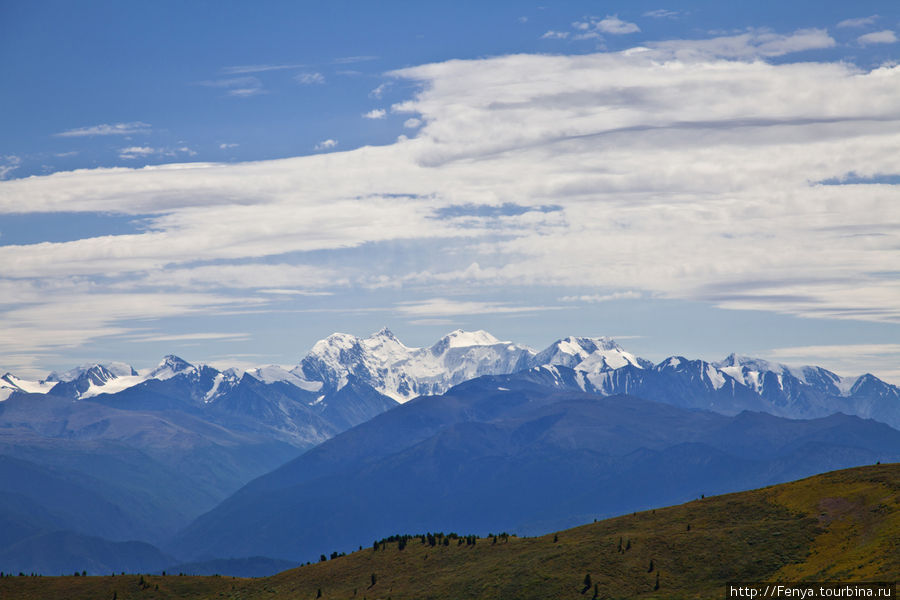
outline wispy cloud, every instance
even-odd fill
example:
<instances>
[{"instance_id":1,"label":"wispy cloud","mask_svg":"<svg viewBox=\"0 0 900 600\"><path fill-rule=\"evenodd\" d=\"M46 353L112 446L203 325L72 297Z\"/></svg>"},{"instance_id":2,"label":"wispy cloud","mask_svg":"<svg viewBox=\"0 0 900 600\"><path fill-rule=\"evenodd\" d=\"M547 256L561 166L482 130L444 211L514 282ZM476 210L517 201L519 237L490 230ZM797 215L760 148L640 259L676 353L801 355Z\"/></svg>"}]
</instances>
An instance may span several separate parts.
<instances>
[{"instance_id":1,"label":"wispy cloud","mask_svg":"<svg viewBox=\"0 0 900 600\"><path fill-rule=\"evenodd\" d=\"M303 68L306 66L302 64L261 64L259 65L242 65L225 67L221 69L222 73L227 74L241 74L256 73L280 70L291 70Z\"/></svg>"},{"instance_id":2,"label":"wispy cloud","mask_svg":"<svg viewBox=\"0 0 900 600\"><path fill-rule=\"evenodd\" d=\"M146 146L131 146L119 150L119 157L125 159L132 159L157 153L157 149Z\"/></svg>"},{"instance_id":3,"label":"wispy cloud","mask_svg":"<svg viewBox=\"0 0 900 600\"><path fill-rule=\"evenodd\" d=\"M78 137L97 136L124 135L143 134L150 133L151 129L151 125L140 121L134 122L110 124L104 124L67 130L53 135L60 137Z\"/></svg>"},{"instance_id":4,"label":"wispy cloud","mask_svg":"<svg viewBox=\"0 0 900 600\"><path fill-rule=\"evenodd\" d=\"M239 77L222 79L199 81L198 85L209 87L226 89L226 95L237 97L248 97L267 93L263 86L262 81L254 76Z\"/></svg>"},{"instance_id":5,"label":"wispy cloud","mask_svg":"<svg viewBox=\"0 0 900 600\"><path fill-rule=\"evenodd\" d=\"M396 310L400 313L408 316L419 317L439 317L460 316L476 314L505 314L528 313L550 310L559 310L565 307L551 306L540 306L518 305L502 302L465 301L442 298L432 298L427 300L403 302L396 304Z\"/></svg>"},{"instance_id":6,"label":"wispy cloud","mask_svg":"<svg viewBox=\"0 0 900 600\"><path fill-rule=\"evenodd\" d=\"M386 115L386 111L383 109L373 109L363 115L364 118L376 120L380 119L384 119Z\"/></svg>"},{"instance_id":7,"label":"wispy cloud","mask_svg":"<svg viewBox=\"0 0 900 600\"><path fill-rule=\"evenodd\" d=\"M197 152L186 146L174 148L158 148L147 146L132 146L119 149L119 157L123 159L134 159L157 155L167 157L175 157L181 154L185 154L189 156L195 156Z\"/></svg>"},{"instance_id":8,"label":"wispy cloud","mask_svg":"<svg viewBox=\"0 0 900 600\"><path fill-rule=\"evenodd\" d=\"M624 21L619 19L617 15L608 16L601 20L595 22L594 25L598 31L609 34L618 35L640 32L640 28L634 23Z\"/></svg>"},{"instance_id":9,"label":"wispy cloud","mask_svg":"<svg viewBox=\"0 0 900 600\"><path fill-rule=\"evenodd\" d=\"M674 18L678 17L681 13L680 11L665 9L657 9L649 11L643 13L643 17L656 18Z\"/></svg>"},{"instance_id":10,"label":"wispy cloud","mask_svg":"<svg viewBox=\"0 0 900 600\"><path fill-rule=\"evenodd\" d=\"M879 15L871 15L871 16L847 19L842 21L837 24L837 28L859 28L872 25L879 19Z\"/></svg>"},{"instance_id":11,"label":"wispy cloud","mask_svg":"<svg viewBox=\"0 0 900 600\"><path fill-rule=\"evenodd\" d=\"M218 145L219 149L226 150L224 149L229 149L238 147L241 144L235 143L225 143L223 142Z\"/></svg>"},{"instance_id":12,"label":"wispy cloud","mask_svg":"<svg viewBox=\"0 0 900 600\"><path fill-rule=\"evenodd\" d=\"M823 29L802 29L789 34L780 34L764 29L754 29L740 34L701 40L672 40L648 43L647 46L682 60L706 59L710 58L749 59L760 57L774 57L803 51L835 47L836 41Z\"/></svg>"},{"instance_id":13,"label":"wispy cloud","mask_svg":"<svg viewBox=\"0 0 900 600\"><path fill-rule=\"evenodd\" d=\"M362 62L366 62L376 60L380 57L373 55L361 55L359 56L352 56L335 58L332 62L336 64L350 64Z\"/></svg>"},{"instance_id":14,"label":"wispy cloud","mask_svg":"<svg viewBox=\"0 0 900 600\"><path fill-rule=\"evenodd\" d=\"M630 294L816 318L900 323L900 208L891 182L864 183L879 174L895 173L900 127L896 103L900 66L885 66L866 72L846 62L765 62L767 56L830 43L826 32L753 32L711 40L681 40L678 46L572 56L520 55L429 64L392 73L417 91L391 111L428 124L414 138L387 145L268 161L83 170L0 182L0 213L94 212L144 216L146 227L135 233L0 248L0 356L26 356L136 334L135 320L200 315L212 320L239 310L271 311L278 303L298 303L297 309L361 312L375 303L411 320L450 320L469 314L521 316L584 302L607 302ZM861 179L851 187L817 184L853 172ZM207 324L196 333L245 329ZM336 150L336 139L318 143L317 150ZM300 290L302 294L269 293L261 290ZM321 293L332 293L325 307L319 303Z\"/></svg>"},{"instance_id":15,"label":"wispy cloud","mask_svg":"<svg viewBox=\"0 0 900 600\"><path fill-rule=\"evenodd\" d=\"M246 333L199 332L197 333L175 334L139 334L126 337L129 341L144 342L199 341L215 340L218 341L240 341L250 339L250 334Z\"/></svg>"},{"instance_id":16,"label":"wispy cloud","mask_svg":"<svg viewBox=\"0 0 900 600\"><path fill-rule=\"evenodd\" d=\"M19 168L22 162L20 157L15 155L7 155L2 158L0 164L0 180L4 179L13 171Z\"/></svg>"},{"instance_id":17,"label":"wispy cloud","mask_svg":"<svg viewBox=\"0 0 900 600\"><path fill-rule=\"evenodd\" d=\"M559 301L570 302L577 302L598 303L616 300L631 299L638 299L644 297L640 292L632 291L618 292L610 294L596 294L572 296L565 296L560 298Z\"/></svg>"},{"instance_id":18,"label":"wispy cloud","mask_svg":"<svg viewBox=\"0 0 900 600\"><path fill-rule=\"evenodd\" d=\"M542 34L541 39L565 39L569 37L570 33L566 31L549 30Z\"/></svg>"},{"instance_id":19,"label":"wispy cloud","mask_svg":"<svg viewBox=\"0 0 900 600\"><path fill-rule=\"evenodd\" d=\"M873 32L859 36L857 40L861 45L884 44L889 44L898 42L898 38L895 32L891 30L881 30L883 31Z\"/></svg>"},{"instance_id":20,"label":"wispy cloud","mask_svg":"<svg viewBox=\"0 0 900 600\"><path fill-rule=\"evenodd\" d=\"M373 98L380 99L383 95L386 90L391 86L390 82L386 82L379 85L375 88L369 92L369 96Z\"/></svg>"},{"instance_id":21,"label":"wispy cloud","mask_svg":"<svg viewBox=\"0 0 900 600\"><path fill-rule=\"evenodd\" d=\"M325 77L321 73L317 72L308 72L297 74L294 78L296 81L302 84L308 85L325 84Z\"/></svg>"}]
</instances>

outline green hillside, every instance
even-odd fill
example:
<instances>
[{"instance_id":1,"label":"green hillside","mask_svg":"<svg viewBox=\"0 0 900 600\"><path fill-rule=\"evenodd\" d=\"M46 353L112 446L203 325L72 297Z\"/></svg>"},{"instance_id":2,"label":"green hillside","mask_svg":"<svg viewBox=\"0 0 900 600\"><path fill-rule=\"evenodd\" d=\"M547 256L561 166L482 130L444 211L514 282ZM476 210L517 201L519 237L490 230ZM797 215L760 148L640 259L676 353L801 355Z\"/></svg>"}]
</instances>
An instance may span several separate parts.
<instances>
[{"instance_id":1,"label":"green hillside","mask_svg":"<svg viewBox=\"0 0 900 600\"><path fill-rule=\"evenodd\" d=\"M276 599L323 599L495 599L598 598L723 598L725 581L892 581L900 578L900 463L849 469L763 489L695 500L686 504L614 518L535 538L480 537L474 545L462 539L436 537L434 545L412 536L401 550L397 540L345 556L259 579L236 579L228 577L144 576L131 575L110 577L6 577L0 581L0 599L158 599L171 598Z\"/></svg>"}]
</instances>

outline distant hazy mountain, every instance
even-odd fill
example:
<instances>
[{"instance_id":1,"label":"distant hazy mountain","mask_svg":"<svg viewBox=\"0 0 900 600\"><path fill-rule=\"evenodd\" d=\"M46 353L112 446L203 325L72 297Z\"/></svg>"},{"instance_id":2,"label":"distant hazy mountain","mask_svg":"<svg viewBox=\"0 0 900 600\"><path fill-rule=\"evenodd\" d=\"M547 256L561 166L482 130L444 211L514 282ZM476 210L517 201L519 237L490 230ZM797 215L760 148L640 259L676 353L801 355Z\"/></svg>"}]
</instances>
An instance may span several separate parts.
<instances>
[{"instance_id":1,"label":"distant hazy mountain","mask_svg":"<svg viewBox=\"0 0 900 600\"><path fill-rule=\"evenodd\" d=\"M267 366L249 370L212 368L167 355L157 366L139 371L121 361L86 365L33 382L8 373L0 378L0 457L7 472L0 496L0 523L8 527L0 536L0 549L54 532L100 537L112 543L138 539L158 544L253 480L341 432L364 423L402 403L427 403L423 397L479 389L478 377L513 376L511 381L530 381L541 389L534 398L551 391L574 393L597 408L610 405L601 398L623 394L683 409L703 409L734 417L747 410L796 419L824 417L838 413L874 419L900 429L900 389L869 374L847 379L819 367L792 368L734 354L715 364L673 356L655 365L625 350L609 338L571 337L561 339L539 352L482 332L454 331L426 348L407 347L386 328L365 339L338 333L318 342L296 367ZM458 421L438 419L432 428L419 412L413 421L358 445L344 443L326 460L306 464L306 477L325 476L351 455L370 460L424 441ZM495 438L457 433L475 455ZM526 528L539 526L523 515L517 523ZM853 445L846 456L870 456ZM502 394L491 400L503 409L508 398ZM836 464L826 451L820 467ZM729 471L735 465L729 455L721 459ZM562 474L577 460L558 465ZM482 423L481 417L465 417L462 421ZM769 448L764 445L753 450L759 455ZM263 548L253 554L272 555ZM616 464L631 464L617 456Z\"/></svg>"},{"instance_id":2,"label":"distant hazy mountain","mask_svg":"<svg viewBox=\"0 0 900 600\"><path fill-rule=\"evenodd\" d=\"M335 437L247 486L187 528L170 548L176 553L200 559L227 550L235 557L263 554L302 562L335 550L347 550L397 532L432 530L478 532L505 530L533 534L605 516L688 500L706 494L746 489L843 467L900 459L900 432L885 425L844 415L804 421L748 412L727 416L622 395L599 397L576 389L583 374L567 367L542 367L512 375L483 377L458 385L442 396L418 398Z\"/></svg>"},{"instance_id":3,"label":"distant hazy mountain","mask_svg":"<svg viewBox=\"0 0 900 600\"><path fill-rule=\"evenodd\" d=\"M312 415L328 414L345 428L368 418L393 405L387 398L402 403L418 396L440 394L459 383L483 375L508 374L546 364L572 368L578 375L580 389L604 395L627 393L685 407L703 408L730 415L750 409L793 418L821 417L838 412L876 419L900 429L900 389L869 374L856 378L843 378L821 367L792 367L734 354L714 363L674 356L655 365L626 351L610 338L570 337L558 340L540 352L511 342L501 341L485 331L453 331L428 348L408 348L386 328L364 339L338 332L318 342L294 369L271 366L245 371L230 368L222 372L205 365L195 366L175 356L167 356L158 366L140 373L124 362L89 365L63 373L55 373L42 381L26 381L9 374L0 379L0 400L17 393L43 393L77 399L116 394L138 387L177 378L195 404L212 406L206 413L216 413L214 406L240 386L261 383L257 390L289 396ZM258 408L264 412L283 413L276 421L266 420L288 442L300 446L324 440L331 432L297 426L283 400L278 407ZM367 401L348 399L360 391ZM349 414L340 416L343 401ZM336 393L350 386L337 400ZM232 403L231 410L243 410Z\"/></svg>"}]
</instances>

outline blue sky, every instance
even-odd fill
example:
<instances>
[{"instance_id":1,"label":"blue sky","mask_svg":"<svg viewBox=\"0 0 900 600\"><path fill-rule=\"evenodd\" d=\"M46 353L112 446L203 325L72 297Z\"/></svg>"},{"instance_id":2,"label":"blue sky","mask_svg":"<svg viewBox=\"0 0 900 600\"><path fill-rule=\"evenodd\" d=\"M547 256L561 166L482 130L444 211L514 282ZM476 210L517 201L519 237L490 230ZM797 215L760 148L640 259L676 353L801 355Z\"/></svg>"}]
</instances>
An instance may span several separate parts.
<instances>
[{"instance_id":1,"label":"blue sky","mask_svg":"<svg viewBox=\"0 0 900 600\"><path fill-rule=\"evenodd\" d=\"M900 140L900 8L893 2L597 2L385 3L332 2L176 2L4 2L0 7L0 132L0 369L33 376L90 361L120 359L144 368L168 352L221 365L296 364L313 342L336 330L365 335L387 324L409 345L427 345L452 328L485 329L500 337L541 347L564 335L611 335L635 353L657 360L674 353L717 360L733 350L794 364L816 363L848 375L869 371L900 382L900 221L896 149Z\"/></svg>"}]
</instances>

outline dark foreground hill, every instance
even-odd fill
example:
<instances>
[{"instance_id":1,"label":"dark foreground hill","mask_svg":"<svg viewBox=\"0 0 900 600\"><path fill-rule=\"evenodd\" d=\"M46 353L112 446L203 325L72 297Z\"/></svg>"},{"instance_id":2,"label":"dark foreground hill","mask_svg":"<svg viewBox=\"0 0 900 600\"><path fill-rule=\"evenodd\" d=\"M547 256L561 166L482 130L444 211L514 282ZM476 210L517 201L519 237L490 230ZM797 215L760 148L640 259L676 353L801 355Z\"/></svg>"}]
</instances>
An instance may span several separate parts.
<instances>
[{"instance_id":1,"label":"dark foreground hill","mask_svg":"<svg viewBox=\"0 0 900 600\"><path fill-rule=\"evenodd\" d=\"M837 471L763 489L695 500L686 504L627 515L535 538L479 537L476 542L451 536L407 537L404 547L394 541L262 579L134 575L110 577L9 577L0 579L0 597L7 599L95 599L228 598L250 600L265 598L419 599L670 598L723 598L726 581L784 581L896 581L900 575L900 463Z\"/></svg>"},{"instance_id":2,"label":"dark foreground hill","mask_svg":"<svg viewBox=\"0 0 900 600\"><path fill-rule=\"evenodd\" d=\"M317 559L321 552L348 551L397 532L434 530L480 532L503 530L520 535L536 535L619 514L678 503L701 496L751 489L841 468L900 460L900 432L883 424L841 414L814 420L792 420L750 411L732 416L682 408L628 396L605 397L565 389L565 382L578 376L570 369L555 367L511 375L482 377L459 385L442 396L420 397L337 436L248 485L188 527L166 550L187 560L232 557L266 556L299 562Z\"/></svg>"}]
</instances>

